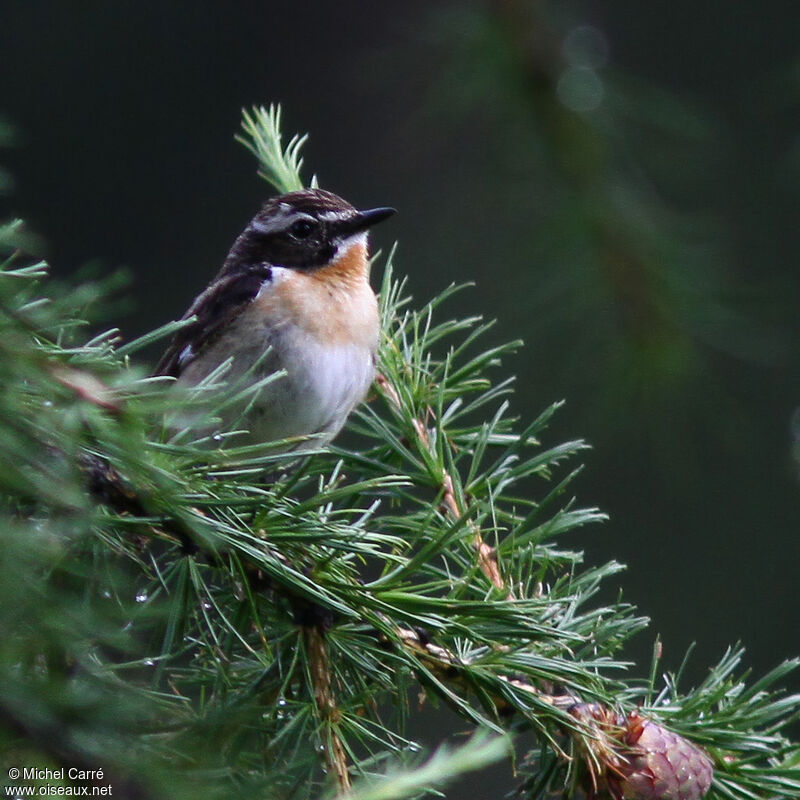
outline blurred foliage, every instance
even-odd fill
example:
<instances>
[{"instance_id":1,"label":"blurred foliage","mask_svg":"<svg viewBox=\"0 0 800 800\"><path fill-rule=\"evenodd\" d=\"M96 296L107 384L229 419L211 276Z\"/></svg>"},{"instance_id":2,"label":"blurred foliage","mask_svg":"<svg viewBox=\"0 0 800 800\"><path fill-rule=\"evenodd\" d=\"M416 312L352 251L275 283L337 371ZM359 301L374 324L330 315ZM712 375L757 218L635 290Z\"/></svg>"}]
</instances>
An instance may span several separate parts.
<instances>
[{"instance_id":1,"label":"blurred foliage","mask_svg":"<svg viewBox=\"0 0 800 800\"><path fill-rule=\"evenodd\" d=\"M786 368L798 354L792 333L794 291L772 271L744 261L717 194L737 153L728 123L711 109L624 73L609 61L610 45L601 29L588 22L579 4L521 0L489 0L439 13L434 46L450 53L434 72L421 125L456 135L447 140L454 147L480 148L481 158L470 157L470 168L482 171L482 196L473 196L470 220L448 220L447 248L458 242L457 225L467 226L479 248L454 254L468 270L479 270L481 285L494 296L517 300L504 312L510 324L534 343L533 365L524 377L534 382L543 375L568 395L574 413L601 443L624 440L650 453L670 482L689 470L681 489L690 489L699 479L691 449L705 446L693 433L699 425L726 454L741 454L756 447L761 431L749 422L733 367Z\"/></svg>"}]
</instances>

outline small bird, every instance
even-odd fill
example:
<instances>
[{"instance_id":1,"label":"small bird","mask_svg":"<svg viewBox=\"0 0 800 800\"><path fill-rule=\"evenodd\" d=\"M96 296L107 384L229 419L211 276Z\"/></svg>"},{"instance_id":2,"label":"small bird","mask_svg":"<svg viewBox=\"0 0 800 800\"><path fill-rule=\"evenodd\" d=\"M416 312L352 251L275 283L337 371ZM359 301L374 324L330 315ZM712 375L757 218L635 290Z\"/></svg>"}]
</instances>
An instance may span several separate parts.
<instances>
[{"instance_id":1,"label":"small bird","mask_svg":"<svg viewBox=\"0 0 800 800\"><path fill-rule=\"evenodd\" d=\"M182 319L196 318L177 332L155 370L156 375L174 376L182 385L196 385L229 359L233 359L225 380L251 385L282 369L286 374L265 385L236 425L247 429L250 442L263 442L316 435L293 449L302 449L327 443L340 431L351 411L364 397L374 377L379 331L377 299L369 283L367 229L395 213L394 209L383 207L360 211L335 194L319 189L306 189L269 199L237 238L217 275L191 305Z\"/></svg>"}]
</instances>

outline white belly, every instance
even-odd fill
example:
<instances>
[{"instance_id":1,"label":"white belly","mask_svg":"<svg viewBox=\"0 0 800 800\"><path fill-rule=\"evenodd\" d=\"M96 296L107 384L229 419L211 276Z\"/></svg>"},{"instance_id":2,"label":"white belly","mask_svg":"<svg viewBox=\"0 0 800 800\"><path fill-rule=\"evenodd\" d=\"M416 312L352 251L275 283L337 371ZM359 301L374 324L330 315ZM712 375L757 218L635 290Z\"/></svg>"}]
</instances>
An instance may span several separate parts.
<instances>
[{"instance_id":1,"label":"white belly","mask_svg":"<svg viewBox=\"0 0 800 800\"><path fill-rule=\"evenodd\" d=\"M247 426L254 441L272 441L288 437L320 434L303 446L314 447L331 440L343 426L350 412L366 395L374 375L373 354L369 349L352 345L340 345L310 344L306 341L301 356L295 351L291 358L285 353L277 353L282 368L287 368L287 374L266 386L247 418Z\"/></svg>"}]
</instances>

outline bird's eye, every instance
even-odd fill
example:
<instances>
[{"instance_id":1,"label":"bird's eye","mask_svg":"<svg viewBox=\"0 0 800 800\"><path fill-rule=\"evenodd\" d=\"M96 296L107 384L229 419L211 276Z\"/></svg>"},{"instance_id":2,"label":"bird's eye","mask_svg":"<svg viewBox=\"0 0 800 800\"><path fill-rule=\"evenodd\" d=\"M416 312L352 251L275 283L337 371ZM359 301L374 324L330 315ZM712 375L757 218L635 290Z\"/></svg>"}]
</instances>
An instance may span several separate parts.
<instances>
[{"instance_id":1,"label":"bird's eye","mask_svg":"<svg viewBox=\"0 0 800 800\"><path fill-rule=\"evenodd\" d=\"M311 234L316 227L312 221L306 219L302 219L294 222L289 228L291 235L299 239L307 238Z\"/></svg>"}]
</instances>

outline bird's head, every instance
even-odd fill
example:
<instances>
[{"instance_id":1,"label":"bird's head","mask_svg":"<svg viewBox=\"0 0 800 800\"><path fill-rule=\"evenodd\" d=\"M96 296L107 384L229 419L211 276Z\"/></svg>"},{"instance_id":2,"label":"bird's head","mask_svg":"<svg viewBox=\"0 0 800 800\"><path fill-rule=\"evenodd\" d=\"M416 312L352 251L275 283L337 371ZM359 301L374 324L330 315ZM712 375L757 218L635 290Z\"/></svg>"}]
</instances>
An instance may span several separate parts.
<instances>
[{"instance_id":1,"label":"bird's head","mask_svg":"<svg viewBox=\"0 0 800 800\"><path fill-rule=\"evenodd\" d=\"M238 238L225 265L226 271L229 264L239 266L262 263L301 270L314 270L331 265L343 258L354 245L366 245L367 229L394 214L394 209L384 207L365 210L358 210L339 196L321 189L308 189L278 196L267 201Z\"/></svg>"}]
</instances>

